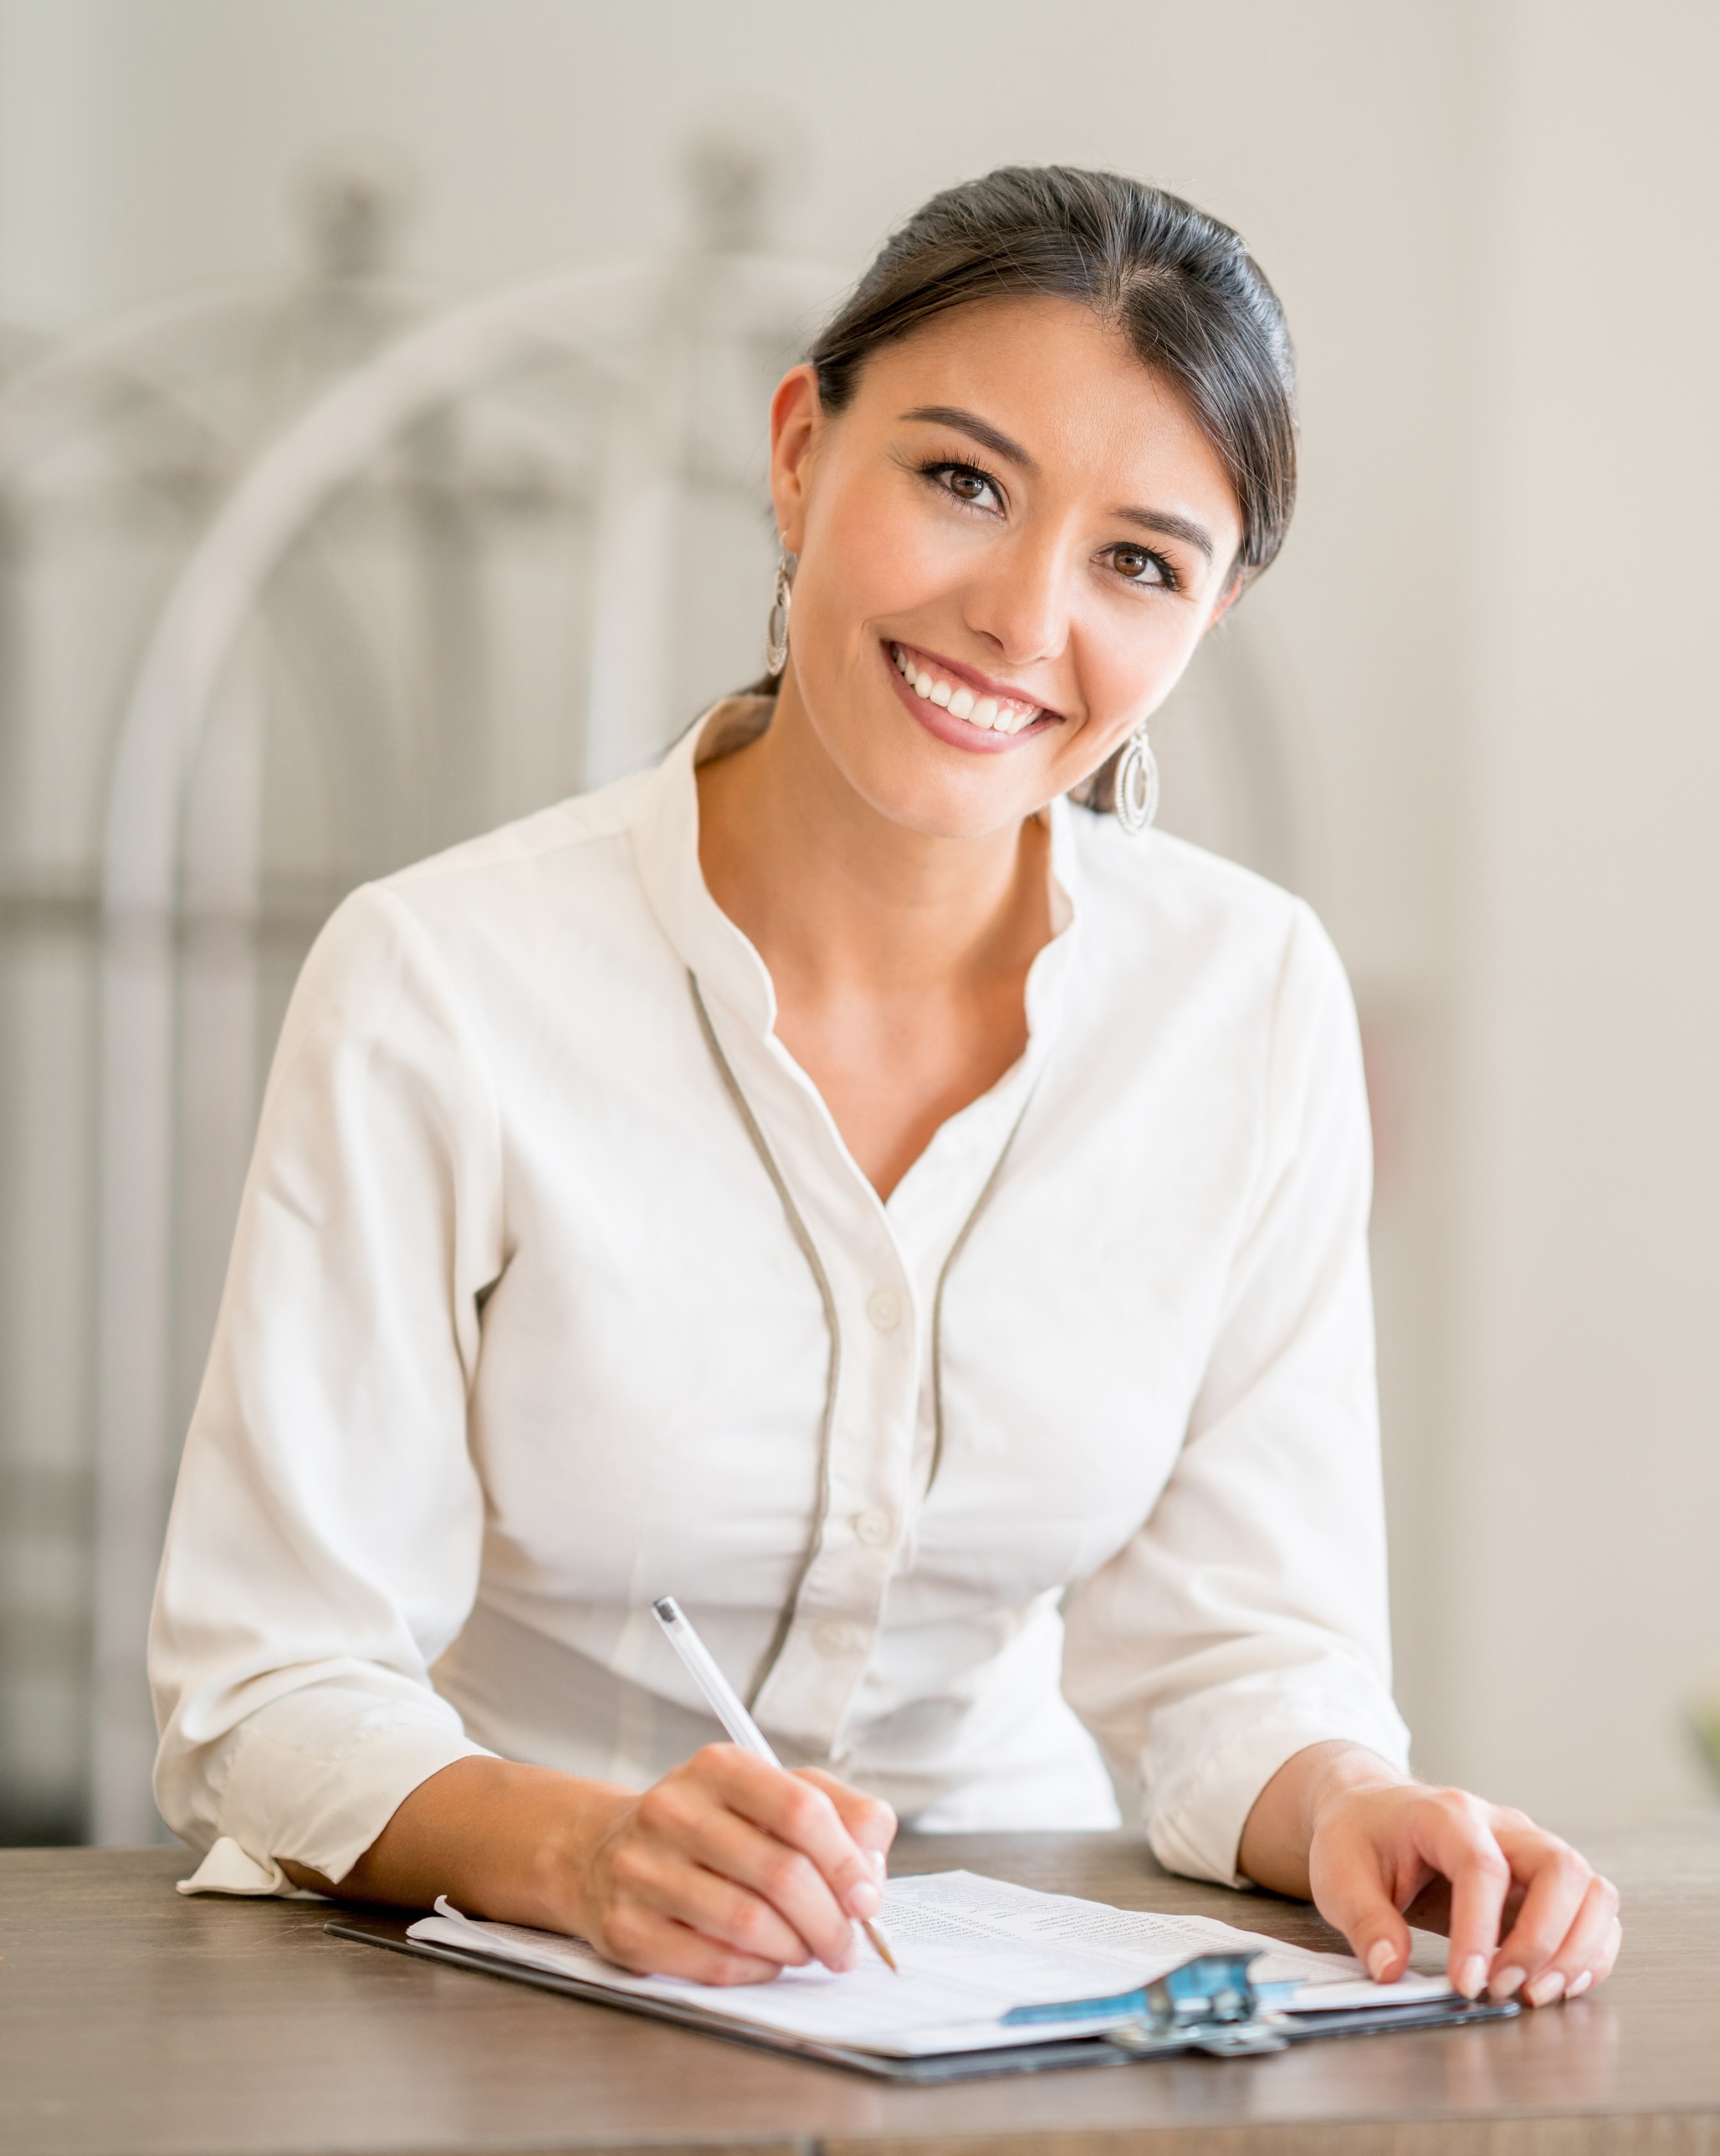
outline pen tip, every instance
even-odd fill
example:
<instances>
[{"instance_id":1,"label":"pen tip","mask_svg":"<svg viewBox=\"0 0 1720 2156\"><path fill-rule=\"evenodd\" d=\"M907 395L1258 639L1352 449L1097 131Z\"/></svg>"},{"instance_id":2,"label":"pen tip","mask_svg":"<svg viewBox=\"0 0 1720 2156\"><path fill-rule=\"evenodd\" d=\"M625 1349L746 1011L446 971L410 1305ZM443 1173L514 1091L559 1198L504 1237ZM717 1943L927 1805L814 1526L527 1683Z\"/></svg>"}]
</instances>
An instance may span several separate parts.
<instances>
[{"instance_id":1,"label":"pen tip","mask_svg":"<svg viewBox=\"0 0 1720 2156\"><path fill-rule=\"evenodd\" d=\"M869 1940L881 1958L893 1973L900 1974L899 1967L886 1941L879 1929L871 1922L865 1922L862 1927Z\"/></svg>"}]
</instances>

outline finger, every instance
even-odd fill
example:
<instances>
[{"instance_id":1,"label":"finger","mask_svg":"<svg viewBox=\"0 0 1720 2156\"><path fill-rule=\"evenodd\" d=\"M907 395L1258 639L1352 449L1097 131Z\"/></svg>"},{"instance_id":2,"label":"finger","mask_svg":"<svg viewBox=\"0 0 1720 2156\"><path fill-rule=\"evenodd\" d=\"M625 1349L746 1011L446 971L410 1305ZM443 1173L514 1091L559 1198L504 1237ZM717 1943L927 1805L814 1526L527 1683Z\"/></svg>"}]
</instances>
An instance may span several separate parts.
<instances>
[{"instance_id":1,"label":"finger","mask_svg":"<svg viewBox=\"0 0 1720 2156\"><path fill-rule=\"evenodd\" d=\"M1447 1969L1452 1987L1466 1998L1479 1997L1492 1965L1505 1902L1512 1885L1511 1866L1486 1820L1486 1809L1477 1800L1456 1791L1437 1793L1425 1806L1418 1809L1414 1829L1426 1860L1451 1882L1451 1912Z\"/></svg>"},{"instance_id":2,"label":"finger","mask_svg":"<svg viewBox=\"0 0 1720 2156\"><path fill-rule=\"evenodd\" d=\"M675 1977L703 1984L727 1985L768 1982L779 1974L779 1964L768 1958L747 1954L639 1902L617 1904L608 1913L597 1943L607 1958L639 1974Z\"/></svg>"},{"instance_id":3,"label":"finger","mask_svg":"<svg viewBox=\"0 0 1720 2156\"><path fill-rule=\"evenodd\" d=\"M1566 1993L1567 1999L1576 1999L1594 1984L1602 1983L1611 1974L1622 1943L1622 1926L1615 1918L1603 1944L1595 1968L1581 1971L1569 1981Z\"/></svg>"},{"instance_id":4,"label":"finger","mask_svg":"<svg viewBox=\"0 0 1720 2156\"><path fill-rule=\"evenodd\" d=\"M737 1808L749 1802L756 1811L781 1813L769 1784L786 1784L789 1797L828 1807L828 1800L794 1782L781 1770L728 1747L711 1747L710 1753L729 1752L727 1761L701 1755L644 1793L638 1807L639 1833L616 1854L613 1866L618 1886L664 1912L683 1919L747 1952L768 1954L781 1965L798 1965L815 1957L834 1969L850 1966L855 1954L852 1923L814 1862ZM762 1922L765 1911L774 1914L776 1928ZM848 1844L855 1866L865 1861Z\"/></svg>"},{"instance_id":5,"label":"finger","mask_svg":"<svg viewBox=\"0 0 1720 2156\"><path fill-rule=\"evenodd\" d=\"M1409 1928L1390 1894L1378 1851L1372 1842L1358 1835L1335 1851L1323 1851L1314 1885L1316 1902L1322 1914L1342 1932L1373 1981L1394 1982L1407 1966L1412 1945Z\"/></svg>"},{"instance_id":6,"label":"finger","mask_svg":"<svg viewBox=\"0 0 1720 2156\"><path fill-rule=\"evenodd\" d=\"M695 1763L709 1762L704 1770L731 1808L810 1861L839 1906L852 1918L868 1919L878 1914L881 1897L870 1855L855 1842L829 1795L804 1776L774 1768L732 1746L712 1746L697 1756Z\"/></svg>"},{"instance_id":7,"label":"finger","mask_svg":"<svg viewBox=\"0 0 1720 2156\"><path fill-rule=\"evenodd\" d=\"M893 1808L883 1799L864 1794L826 1772L811 1767L794 1770L797 1776L820 1789L829 1798L847 1831L860 1848L875 1858L887 1856L897 1832L898 1820Z\"/></svg>"},{"instance_id":8,"label":"finger","mask_svg":"<svg viewBox=\"0 0 1720 2156\"><path fill-rule=\"evenodd\" d=\"M637 1907L698 1931L713 1942L777 1968L804 1965L818 1950L782 1912L751 1888L744 1876L744 1855L732 1845L738 1840L778 1846L747 1824L685 1789L660 1785L640 1801L640 1830L617 1847L611 1858L612 1910ZM826 1936L846 1938L852 1930L838 1915Z\"/></svg>"},{"instance_id":9,"label":"finger","mask_svg":"<svg viewBox=\"0 0 1720 2156\"><path fill-rule=\"evenodd\" d=\"M805 1858L740 1822L733 1820L735 1846L724 1851L721 1871L687 1863L666 1872L653 1900L658 1908L739 1954L770 1963L773 1969L803 1966L816 1958L834 1971L851 1967L856 1958L853 1924L835 1906Z\"/></svg>"},{"instance_id":10,"label":"finger","mask_svg":"<svg viewBox=\"0 0 1720 2156\"><path fill-rule=\"evenodd\" d=\"M1498 1838L1515 1877L1526 1883L1527 1890L1517 1917L1495 1958L1488 1990L1495 1999L1508 1999L1526 1986L1537 1987L1578 1918L1594 1876L1589 1865L1573 1849L1558 1837L1527 1825L1502 1827ZM1532 2003L1545 2003L1563 1989L1563 1979L1575 1970L1566 1970L1558 1984Z\"/></svg>"},{"instance_id":11,"label":"finger","mask_svg":"<svg viewBox=\"0 0 1720 2156\"><path fill-rule=\"evenodd\" d=\"M1532 1974L1523 1986L1523 1996L1532 2006L1545 2006L1562 1996L1577 1995L1610 1973L1620 1938L1617 1894L1610 1881L1591 1874L1573 1921L1540 1970ZM1515 1933L1502 1947L1501 1958L1515 1948Z\"/></svg>"},{"instance_id":12,"label":"finger","mask_svg":"<svg viewBox=\"0 0 1720 2156\"><path fill-rule=\"evenodd\" d=\"M735 1813L725 1813L708 1824L703 1861L716 1873L769 1907L808 1948L804 1959L815 1956L833 1970L852 1967L857 1954L854 1920L835 1899L829 1883L813 1861L802 1851ZM725 1923L720 1935L752 1950L765 1950L766 1934L752 1929L750 1917L737 1917L745 1928L737 1932Z\"/></svg>"}]
</instances>

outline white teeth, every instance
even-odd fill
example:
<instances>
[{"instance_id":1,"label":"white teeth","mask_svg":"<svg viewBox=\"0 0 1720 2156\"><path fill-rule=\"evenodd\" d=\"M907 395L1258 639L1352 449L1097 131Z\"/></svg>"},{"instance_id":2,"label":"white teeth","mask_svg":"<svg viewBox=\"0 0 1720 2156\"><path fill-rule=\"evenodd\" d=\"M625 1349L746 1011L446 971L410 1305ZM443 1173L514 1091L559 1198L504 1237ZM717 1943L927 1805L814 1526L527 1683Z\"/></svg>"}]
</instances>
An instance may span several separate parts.
<instances>
[{"instance_id":1,"label":"white teeth","mask_svg":"<svg viewBox=\"0 0 1720 2156\"><path fill-rule=\"evenodd\" d=\"M1013 736L1040 716L1040 710L988 696L978 696L965 684L937 676L919 665L903 646L892 646L894 663L918 696L950 711L952 715L981 729Z\"/></svg>"}]
</instances>

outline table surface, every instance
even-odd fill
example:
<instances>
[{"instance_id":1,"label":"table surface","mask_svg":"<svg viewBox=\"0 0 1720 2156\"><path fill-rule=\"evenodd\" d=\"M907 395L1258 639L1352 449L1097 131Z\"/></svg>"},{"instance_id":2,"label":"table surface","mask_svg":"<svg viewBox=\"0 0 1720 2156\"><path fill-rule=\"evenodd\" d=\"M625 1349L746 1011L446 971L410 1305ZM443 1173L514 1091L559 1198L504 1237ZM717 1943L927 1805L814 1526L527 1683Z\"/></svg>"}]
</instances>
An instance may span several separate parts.
<instances>
[{"instance_id":1,"label":"table surface","mask_svg":"<svg viewBox=\"0 0 1720 2156\"><path fill-rule=\"evenodd\" d=\"M1315 2045L1249 2061L1184 2058L931 2088L894 2087L509 1983L326 1937L326 1903L180 1897L172 1884L189 1868L181 1851L0 1851L0 2150L51 2156L332 2156L332 2152L771 2152L771 2156L1118 2156L1127 2151L1497 2156L1720 2156L1720 1810L1582 1839L1624 1891L1627 1944L1615 1979L1597 1994L1508 2023ZM1304 1944L1340 1944L1306 1907L1166 1877L1131 1836L1049 1835L904 1838L895 1868L903 1872L958 1866L1136 1908L1207 1912Z\"/></svg>"}]
</instances>

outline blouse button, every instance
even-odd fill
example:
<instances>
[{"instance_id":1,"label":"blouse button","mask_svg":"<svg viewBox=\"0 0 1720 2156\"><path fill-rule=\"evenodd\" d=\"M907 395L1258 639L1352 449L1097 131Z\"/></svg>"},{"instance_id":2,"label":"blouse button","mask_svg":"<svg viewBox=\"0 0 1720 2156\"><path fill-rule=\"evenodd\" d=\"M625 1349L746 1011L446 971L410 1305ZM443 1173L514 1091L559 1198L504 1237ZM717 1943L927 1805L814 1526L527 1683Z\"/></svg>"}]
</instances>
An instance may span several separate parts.
<instances>
[{"instance_id":1,"label":"blouse button","mask_svg":"<svg viewBox=\"0 0 1720 2156\"><path fill-rule=\"evenodd\" d=\"M856 1537L863 1544L871 1548L881 1548L890 1541L893 1528L892 1517L883 1510L866 1510L856 1515L852 1524Z\"/></svg>"},{"instance_id":2,"label":"blouse button","mask_svg":"<svg viewBox=\"0 0 1720 2156\"><path fill-rule=\"evenodd\" d=\"M872 1323L881 1331L893 1330L900 1321L901 1306L898 1296L892 1291L881 1289L873 1292L866 1300L866 1312Z\"/></svg>"},{"instance_id":3,"label":"blouse button","mask_svg":"<svg viewBox=\"0 0 1720 2156\"><path fill-rule=\"evenodd\" d=\"M850 1651L853 1644L852 1627L840 1620L826 1620L817 1625L814 1635L814 1644L821 1653L832 1657L842 1656Z\"/></svg>"}]
</instances>

